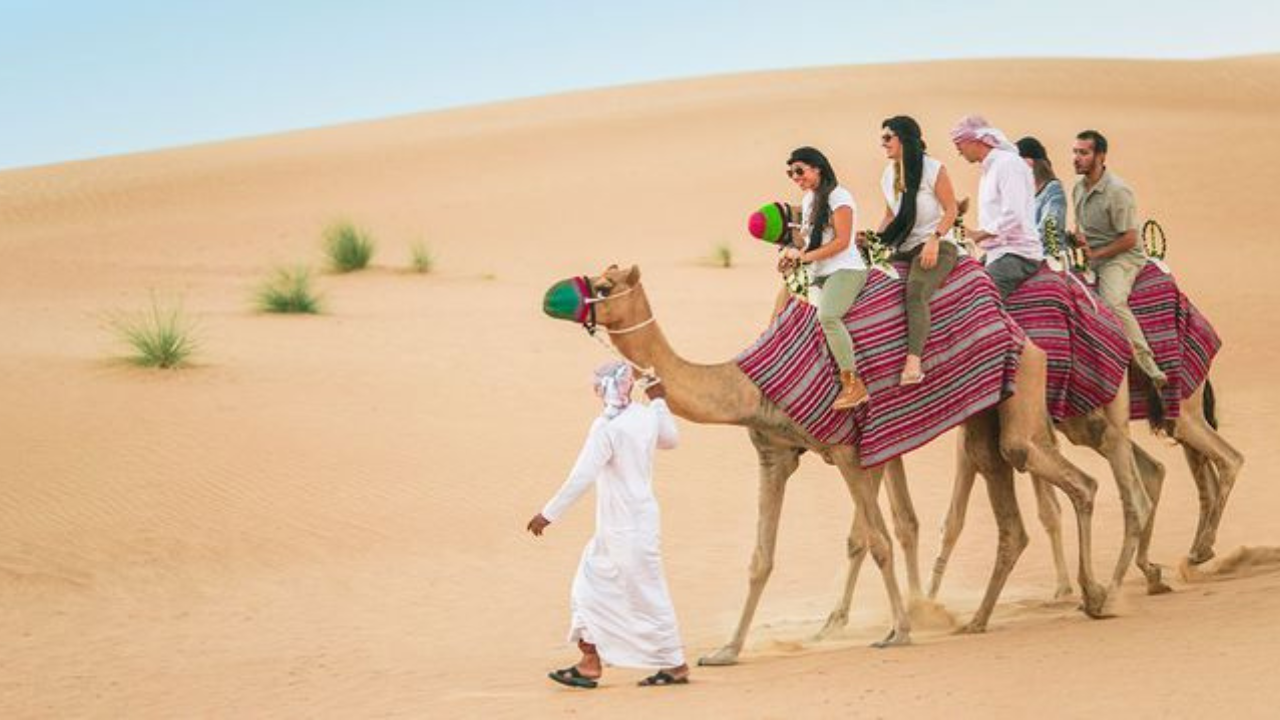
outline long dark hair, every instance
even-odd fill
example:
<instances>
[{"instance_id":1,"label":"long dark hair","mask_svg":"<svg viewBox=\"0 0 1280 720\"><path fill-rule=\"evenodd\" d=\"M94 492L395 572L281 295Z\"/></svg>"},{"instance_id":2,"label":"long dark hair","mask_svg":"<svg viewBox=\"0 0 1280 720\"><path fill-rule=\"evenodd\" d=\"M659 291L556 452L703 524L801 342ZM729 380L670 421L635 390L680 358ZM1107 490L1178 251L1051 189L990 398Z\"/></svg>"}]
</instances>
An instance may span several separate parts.
<instances>
[{"instance_id":1,"label":"long dark hair","mask_svg":"<svg viewBox=\"0 0 1280 720\"><path fill-rule=\"evenodd\" d=\"M822 238L825 230L831 221L831 213L829 195L839 185L836 175L826 156L816 148L805 146L793 150L787 162L788 166L797 162L803 163L818 170L820 177L819 183L814 191L814 200L810 219L812 225L806 251L815 250L822 245Z\"/></svg>"},{"instance_id":2,"label":"long dark hair","mask_svg":"<svg viewBox=\"0 0 1280 720\"><path fill-rule=\"evenodd\" d=\"M1037 187L1042 187L1046 185L1050 182L1058 179L1053 169L1051 162L1048 158L1032 159L1032 167L1034 179Z\"/></svg>"},{"instance_id":3,"label":"long dark hair","mask_svg":"<svg viewBox=\"0 0 1280 720\"><path fill-rule=\"evenodd\" d=\"M923 176L923 157L926 146L923 140L920 127L914 119L908 116L894 116L883 121L882 126L895 134L902 144L901 172L902 178L902 197L898 212L882 234L882 239L889 247L897 247L909 236L915 225L917 209L917 197Z\"/></svg>"},{"instance_id":4,"label":"long dark hair","mask_svg":"<svg viewBox=\"0 0 1280 720\"><path fill-rule=\"evenodd\" d=\"M1041 188L1049 182L1057 179L1053 169L1052 164L1042 143L1034 137L1028 136L1018 140L1016 144L1020 155L1023 159L1031 161L1034 179L1037 188Z\"/></svg>"}]
</instances>

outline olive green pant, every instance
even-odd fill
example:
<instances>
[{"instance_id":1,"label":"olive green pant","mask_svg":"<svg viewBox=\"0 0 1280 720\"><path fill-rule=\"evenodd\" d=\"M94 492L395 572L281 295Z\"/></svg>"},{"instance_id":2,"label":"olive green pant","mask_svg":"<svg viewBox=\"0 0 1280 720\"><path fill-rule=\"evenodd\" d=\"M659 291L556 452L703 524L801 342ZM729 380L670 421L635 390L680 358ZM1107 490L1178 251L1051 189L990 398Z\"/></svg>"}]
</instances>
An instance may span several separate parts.
<instances>
[{"instance_id":1,"label":"olive green pant","mask_svg":"<svg viewBox=\"0 0 1280 720\"><path fill-rule=\"evenodd\" d=\"M911 263L906 283L906 309L908 329L908 354L922 356L925 344L929 333L931 321L929 302L932 296L958 262L958 249L952 242L939 242L939 251L935 265L929 269L921 268L920 257L924 244L906 252L895 255L894 260L907 260Z\"/></svg>"},{"instance_id":2,"label":"olive green pant","mask_svg":"<svg viewBox=\"0 0 1280 720\"><path fill-rule=\"evenodd\" d=\"M817 308L818 319L833 358L841 371L856 371L853 341L842 319L855 302L867 279L867 270L842 269L826 276L815 278L814 285L820 289Z\"/></svg>"},{"instance_id":3,"label":"olive green pant","mask_svg":"<svg viewBox=\"0 0 1280 720\"><path fill-rule=\"evenodd\" d=\"M1153 353L1139 324L1128 305L1128 299L1137 276L1146 263L1146 258L1136 258L1126 255L1122 255L1093 264L1097 279L1098 291L1104 302L1118 318L1133 348L1137 364L1149 375L1161 374L1161 370L1155 361Z\"/></svg>"}]
</instances>

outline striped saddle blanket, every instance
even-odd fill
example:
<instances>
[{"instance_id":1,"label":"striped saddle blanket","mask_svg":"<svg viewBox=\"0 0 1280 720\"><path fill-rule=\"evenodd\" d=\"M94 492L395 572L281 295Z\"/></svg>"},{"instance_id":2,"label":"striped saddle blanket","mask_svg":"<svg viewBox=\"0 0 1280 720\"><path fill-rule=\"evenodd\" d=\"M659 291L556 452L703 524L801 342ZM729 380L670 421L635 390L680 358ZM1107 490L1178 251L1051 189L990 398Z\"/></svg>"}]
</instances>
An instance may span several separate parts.
<instances>
[{"instance_id":1,"label":"striped saddle blanket","mask_svg":"<svg viewBox=\"0 0 1280 720\"><path fill-rule=\"evenodd\" d=\"M1121 389L1132 354L1130 345L1117 318L1089 288L1064 272L1057 272L1044 263L1037 273L1023 282L1007 299L1006 309L1027 335L1047 356L1047 408L1054 422L1086 413L1111 401Z\"/></svg>"},{"instance_id":2,"label":"striped saddle blanket","mask_svg":"<svg viewBox=\"0 0 1280 720\"><path fill-rule=\"evenodd\" d=\"M1208 320L1178 288L1175 278L1154 262L1148 262L1138 275L1129 298L1129 305L1140 325L1158 363L1169 379L1168 385L1160 391L1167 419L1179 417L1182 401L1189 396L1204 382L1213 359L1223 343ZM1130 383L1131 419L1147 419L1149 411L1143 383Z\"/></svg>"},{"instance_id":3,"label":"striped saddle blanket","mask_svg":"<svg viewBox=\"0 0 1280 720\"><path fill-rule=\"evenodd\" d=\"M906 264L898 265L899 279L873 270L860 296L844 319L855 343L858 371L870 393L870 401L853 411L833 411L830 407L839 390L837 368L828 351L812 305L793 299L764 334L735 361L767 398L820 442L831 444L856 444L863 467L875 466L921 446L971 416L993 406L1011 394L1025 334L1001 306L999 295L985 270L974 260L963 257L930 301L932 327L923 357L925 380L916 386L898 386L905 357L907 327L904 307Z\"/></svg>"}]
</instances>

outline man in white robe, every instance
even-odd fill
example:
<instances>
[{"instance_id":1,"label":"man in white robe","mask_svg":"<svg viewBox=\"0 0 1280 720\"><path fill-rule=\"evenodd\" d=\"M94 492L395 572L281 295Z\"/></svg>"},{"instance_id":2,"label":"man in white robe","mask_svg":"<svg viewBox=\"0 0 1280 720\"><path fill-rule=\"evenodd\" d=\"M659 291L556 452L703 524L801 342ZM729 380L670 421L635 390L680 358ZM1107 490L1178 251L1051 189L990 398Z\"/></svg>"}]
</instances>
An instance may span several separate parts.
<instances>
[{"instance_id":1,"label":"man in white robe","mask_svg":"<svg viewBox=\"0 0 1280 720\"><path fill-rule=\"evenodd\" d=\"M595 389L606 405L601 416L595 420L577 460L563 486L526 528L536 536L560 517L593 485L596 489L596 532L584 549L572 589L570 642L576 642L583 656L576 665L550 673L551 680L574 687L595 688L605 665L661 669L639 684L657 686L687 683L689 672L665 578L660 549L660 512L650 484L655 448L670 449L678 444L678 432L659 383L645 389L652 402L647 406L629 401L633 377L626 363L612 363L596 370Z\"/></svg>"}]
</instances>

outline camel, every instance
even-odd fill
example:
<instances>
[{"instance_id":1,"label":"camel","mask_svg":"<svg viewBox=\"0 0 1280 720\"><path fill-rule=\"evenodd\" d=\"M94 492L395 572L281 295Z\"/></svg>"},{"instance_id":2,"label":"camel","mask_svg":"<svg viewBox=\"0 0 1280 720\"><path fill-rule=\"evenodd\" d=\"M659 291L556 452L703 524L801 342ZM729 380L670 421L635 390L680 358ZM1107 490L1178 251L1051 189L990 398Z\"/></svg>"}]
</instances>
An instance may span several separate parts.
<instances>
[{"instance_id":1,"label":"camel","mask_svg":"<svg viewBox=\"0 0 1280 720\"><path fill-rule=\"evenodd\" d=\"M1121 495L1125 521L1124 540L1107 595L1115 595L1132 560L1144 574L1150 595L1170 592L1169 586L1163 582L1161 568L1147 558L1154 525L1154 514L1161 493L1165 471L1164 466L1130 440L1128 433L1128 396L1122 391L1109 403L1086 414L1065 419L1053 426L1077 446L1089 447L1108 460ZM955 485L943 531L942 546L935 562L927 595L922 594L918 558L918 521L909 492L902 458L896 458L885 464L886 484L896 537L904 553L908 579L908 597L913 601L923 597L935 601L951 554L963 528L969 500L978 469L965 450L965 428L961 428L956 457ZM1049 534L1057 573L1056 599L1070 596L1073 591L1066 565L1061 532L1061 511L1051 485L1042 478L1032 476L1039 517ZM843 592L817 636L822 639L846 626L852 597L866 549L851 536L848 546L848 563ZM984 632L988 615L965 626L963 632Z\"/></svg>"},{"instance_id":2,"label":"camel","mask_svg":"<svg viewBox=\"0 0 1280 720\"><path fill-rule=\"evenodd\" d=\"M695 423L746 426L759 462L759 499L756 543L749 569L748 595L731 641L698 662L704 665L730 665L737 661L764 588L773 567L775 545L786 483L798 466L801 453L810 450L838 468L855 504L852 541L869 551L878 566L892 610L893 626L878 648L909 644L911 627L895 575L892 544L877 499L883 469L862 469L855 446L822 444L768 400L733 361L705 366L681 359L665 339L640 282L640 269L612 266L601 275L582 279L583 302L590 308L591 324L604 327L618 352L637 367L652 369L667 387L667 402L675 414ZM1091 617L1106 616L1107 591L1093 576L1091 522L1097 481L1061 457L1051 435L1045 404L1046 357L1029 341L1022 346L1013 394L991 409L965 419L964 454L985 477L1000 533L996 559L983 601L971 624L975 630L984 627L1008 576L1027 541L1012 486L1014 470L1026 470L1065 492L1074 507L1079 535L1079 580L1085 613ZM578 280L559 282L546 293L549 301L556 289Z\"/></svg>"},{"instance_id":3,"label":"camel","mask_svg":"<svg viewBox=\"0 0 1280 720\"><path fill-rule=\"evenodd\" d=\"M1123 384L1117 396L1107 405L1077 417L1068 418L1056 426L1073 444L1092 448L1110 461L1125 510L1125 540L1108 593L1114 595L1123 579L1130 557L1146 577L1148 594L1169 593L1170 587L1162 581L1160 567L1149 560L1148 553L1165 473L1165 466L1128 438L1129 392ZM1183 403L1182 412L1174 420L1157 413L1150 423L1155 434L1170 437L1182 446L1199 491L1200 507L1198 526L1187 560L1194 566L1215 557L1213 547L1225 505L1243 462L1243 455L1218 433L1212 386L1207 377ZM921 598L918 558L918 523L909 493L901 458L886 464L887 486L897 539L905 552L910 598ZM951 553L962 531L976 469L962 451L957 453L955 486L942 533L942 544L934 565L927 599L936 599ZM1057 578L1056 599L1071 595L1071 586L1062 545L1060 508L1050 486L1038 478L1033 478L1040 520L1050 540ZM851 543L845 587L819 637L842 628L847 622L849 606L863 554ZM1159 409L1161 400L1147 386L1147 405ZM1135 469L1141 486L1133 484L1131 469ZM1129 466L1124 456L1130 454L1137 467ZM1135 550L1135 533L1141 527Z\"/></svg>"},{"instance_id":4,"label":"camel","mask_svg":"<svg viewBox=\"0 0 1280 720\"><path fill-rule=\"evenodd\" d=\"M1171 438L1182 447L1197 486L1200 504L1198 525L1186 560L1191 565L1199 565L1213 558L1217 532L1228 500L1244 461L1243 455L1218 433L1214 394L1206 364L1203 375L1189 374L1198 384L1186 398L1181 398L1176 416L1169 419L1162 396L1138 373L1130 373L1131 390L1140 393L1148 410L1150 426L1156 435ZM1176 336L1183 352L1203 353L1208 349L1204 332L1207 323L1179 291L1179 301L1189 318L1185 336ZM1169 276L1169 269L1163 265L1164 249L1163 232L1155 221L1147 221L1142 228L1148 254L1153 260L1143 272L1161 280ZM943 546L935 571L934 592L963 521L963 505L968 499L960 496L960 486L944 530ZM1046 488L1038 488L1042 498L1041 518L1054 545L1061 546L1059 508ZM1156 477L1159 464L1135 445L1135 456L1153 501L1158 503L1161 479ZM1059 588L1061 592L1065 561L1055 551L1055 565L1059 575ZM1148 572L1148 592L1168 591L1162 583L1152 583L1152 573ZM1128 411L1116 411L1110 417L1127 425ZM1149 527L1144 534L1143 547L1149 544L1151 531ZM1077 270L1084 265L1082 261L1071 263L1064 260L1064 265L1073 264ZM1141 564L1146 549L1140 549L1138 557ZM1154 239L1147 236L1154 231Z\"/></svg>"},{"instance_id":5,"label":"camel","mask_svg":"<svg viewBox=\"0 0 1280 720\"><path fill-rule=\"evenodd\" d=\"M1176 419L1158 418L1151 424L1156 435L1170 438L1180 444L1197 487L1200 509L1197 527L1186 560L1192 566L1199 565L1215 557L1214 543L1229 496L1244 462L1244 456L1219 433L1211 383L1206 379L1182 404L1182 411ZM1134 450L1148 491L1152 496L1153 504L1158 503L1162 480L1153 480L1157 470L1163 475L1163 467L1135 443ZM1048 494L1051 502L1041 508L1041 520L1052 543L1057 547L1061 546L1060 510L1049 488L1036 491ZM954 506L944 526L944 543L935 570L935 582L939 582L945 567L945 556L949 554L963 524L963 511L958 519L953 520ZM1137 556L1141 568L1153 528L1147 527ZM1060 579L1066 571L1065 560L1055 552L1055 566ZM1151 584L1152 574L1148 573L1148 592L1168 592L1168 586ZM1152 563L1158 577L1159 568Z\"/></svg>"}]
</instances>

